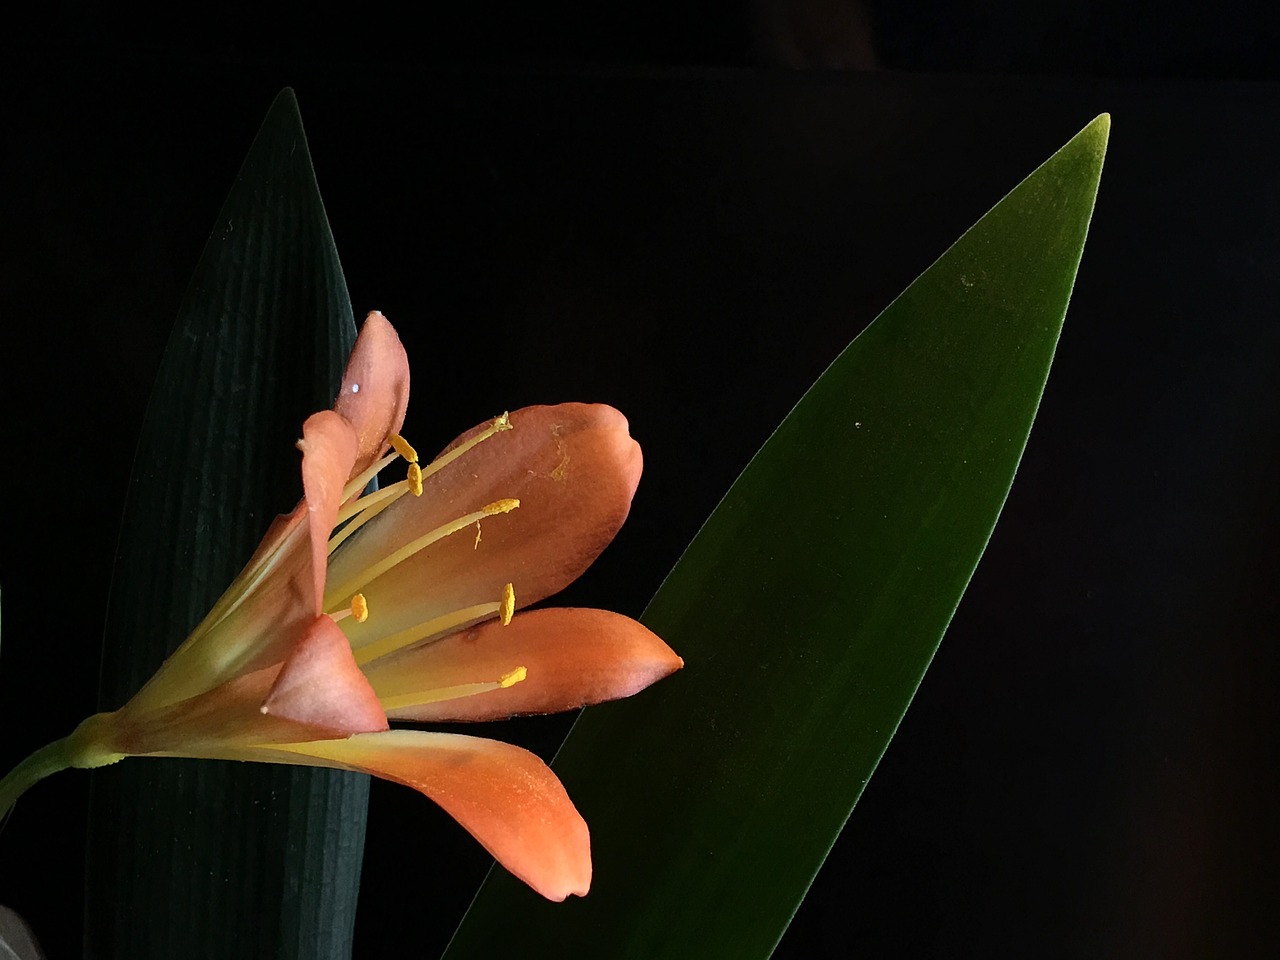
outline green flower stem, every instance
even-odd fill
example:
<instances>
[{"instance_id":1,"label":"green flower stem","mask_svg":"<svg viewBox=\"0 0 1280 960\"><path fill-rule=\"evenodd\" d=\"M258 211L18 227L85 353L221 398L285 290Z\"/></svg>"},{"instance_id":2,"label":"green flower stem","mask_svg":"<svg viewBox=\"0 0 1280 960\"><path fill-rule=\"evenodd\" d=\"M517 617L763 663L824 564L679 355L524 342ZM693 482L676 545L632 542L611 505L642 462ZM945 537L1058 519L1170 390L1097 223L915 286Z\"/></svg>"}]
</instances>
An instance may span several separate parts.
<instances>
[{"instance_id":1,"label":"green flower stem","mask_svg":"<svg viewBox=\"0 0 1280 960\"><path fill-rule=\"evenodd\" d=\"M71 738L67 737L44 746L32 754L14 768L0 783L0 816L6 814L22 794L31 786L48 775L71 766L70 745Z\"/></svg>"},{"instance_id":2,"label":"green flower stem","mask_svg":"<svg viewBox=\"0 0 1280 960\"><path fill-rule=\"evenodd\" d=\"M24 792L41 779L68 767L91 768L113 763L125 755L103 749L101 733L109 722L107 714L96 714L83 721L71 735L40 748L15 767L0 782L0 817L5 815Z\"/></svg>"}]
</instances>

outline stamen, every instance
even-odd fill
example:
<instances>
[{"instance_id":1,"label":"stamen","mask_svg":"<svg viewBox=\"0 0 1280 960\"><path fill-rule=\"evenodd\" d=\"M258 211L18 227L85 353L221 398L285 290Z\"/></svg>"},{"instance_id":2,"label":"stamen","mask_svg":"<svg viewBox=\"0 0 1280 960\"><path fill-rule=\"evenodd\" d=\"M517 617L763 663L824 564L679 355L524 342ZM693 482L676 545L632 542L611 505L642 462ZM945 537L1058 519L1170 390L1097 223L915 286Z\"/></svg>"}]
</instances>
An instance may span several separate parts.
<instances>
[{"instance_id":1,"label":"stamen","mask_svg":"<svg viewBox=\"0 0 1280 960\"><path fill-rule=\"evenodd\" d=\"M393 452L381 458L356 477L349 481L344 487L342 500L346 502L359 494L377 474L397 457L401 457L411 464L416 464L419 458L415 449L399 434L388 434L387 443L393 447Z\"/></svg>"},{"instance_id":2,"label":"stamen","mask_svg":"<svg viewBox=\"0 0 1280 960\"><path fill-rule=\"evenodd\" d=\"M515 601L513 584L507 583L498 601L473 605L423 622L414 626L368 643L353 650L356 663L362 665L434 636L451 632L477 621L498 615L504 626L510 622Z\"/></svg>"},{"instance_id":3,"label":"stamen","mask_svg":"<svg viewBox=\"0 0 1280 960\"><path fill-rule=\"evenodd\" d=\"M515 608L515 595L512 583L507 583L503 589L500 605L499 613L502 625L506 626L510 624Z\"/></svg>"},{"instance_id":4,"label":"stamen","mask_svg":"<svg viewBox=\"0 0 1280 960\"><path fill-rule=\"evenodd\" d=\"M362 501L355 501L358 505L351 521L329 539L327 552L330 557L345 541L364 525L393 504L404 491L400 489L395 496L388 496L380 501L366 507ZM339 523L348 518L342 516L340 511ZM372 498L361 498L366 501Z\"/></svg>"},{"instance_id":5,"label":"stamen","mask_svg":"<svg viewBox=\"0 0 1280 960\"><path fill-rule=\"evenodd\" d=\"M352 616L359 623L364 623L368 618L369 611L367 601L363 594L358 593L353 596L350 606L331 615L331 619L338 622Z\"/></svg>"},{"instance_id":6,"label":"stamen","mask_svg":"<svg viewBox=\"0 0 1280 960\"><path fill-rule=\"evenodd\" d=\"M491 424L471 439L442 455L430 463L424 471L424 477L429 477L480 443L498 433L513 429L513 425L509 422L509 413L505 412L494 420Z\"/></svg>"},{"instance_id":7,"label":"stamen","mask_svg":"<svg viewBox=\"0 0 1280 960\"><path fill-rule=\"evenodd\" d=\"M349 502L340 509L335 525L352 520L329 540L328 555L332 555L339 546L357 530L392 504L407 492L420 497L423 491L421 470L416 463L410 463L405 480Z\"/></svg>"},{"instance_id":8,"label":"stamen","mask_svg":"<svg viewBox=\"0 0 1280 960\"><path fill-rule=\"evenodd\" d=\"M526 679L528 671L523 665L503 675L498 681L463 684L380 698L380 703L385 711L406 707L419 706L449 700L458 699L497 689L505 689Z\"/></svg>"},{"instance_id":9,"label":"stamen","mask_svg":"<svg viewBox=\"0 0 1280 960\"><path fill-rule=\"evenodd\" d=\"M482 535L481 525L479 521L476 521L475 528L476 526L476 534L473 546L473 550L477 549L481 541Z\"/></svg>"},{"instance_id":10,"label":"stamen","mask_svg":"<svg viewBox=\"0 0 1280 960\"><path fill-rule=\"evenodd\" d=\"M360 493L378 473L396 459L400 455L394 451L375 462L364 471L347 482L343 489L342 498L343 502L349 501Z\"/></svg>"},{"instance_id":11,"label":"stamen","mask_svg":"<svg viewBox=\"0 0 1280 960\"><path fill-rule=\"evenodd\" d=\"M340 524L356 515L380 505L385 501L397 498L407 490L409 485L407 480L400 483L394 483L344 504L339 511L335 524Z\"/></svg>"},{"instance_id":12,"label":"stamen","mask_svg":"<svg viewBox=\"0 0 1280 960\"><path fill-rule=\"evenodd\" d=\"M351 611L353 616L358 623L364 623L368 618L369 610L366 598L362 593L358 593L353 596L351 607Z\"/></svg>"},{"instance_id":13,"label":"stamen","mask_svg":"<svg viewBox=\"0 0 1280 960\"><path fill-rule=\"evenodd\" d=\"M389 442L397 454L408 462L414 464L418 462L418 455L415 449L401 436L395 433L391 433L388 437Z\"/></svg>"},{"instance_id":14,"label":"stamen","mask_svg":"<svg viewBox=\"0 0 1280 960\"><path fill-rule=\"evenodd\" d=\"M353 650L356 663L361 666L428 638L457 629L497 614L500 609L500 602L488 602L467 607L423 622L414 626L382 638Z\"/></svg>"},{"instance_id":15,"label":"stamen","mask_svg":"<svg viewBox=\"0 0 1280 960\"><path fill-rule=\"evenodd\" d=\"M509 512L519 507L519 499L507 498L486 505L478 511L473 512L435 529L405 545L350 579L345 583L326 592L325 606L331 606L333 599L347 596L432 544L488 516Z\"/></svg>"}]
</instances>

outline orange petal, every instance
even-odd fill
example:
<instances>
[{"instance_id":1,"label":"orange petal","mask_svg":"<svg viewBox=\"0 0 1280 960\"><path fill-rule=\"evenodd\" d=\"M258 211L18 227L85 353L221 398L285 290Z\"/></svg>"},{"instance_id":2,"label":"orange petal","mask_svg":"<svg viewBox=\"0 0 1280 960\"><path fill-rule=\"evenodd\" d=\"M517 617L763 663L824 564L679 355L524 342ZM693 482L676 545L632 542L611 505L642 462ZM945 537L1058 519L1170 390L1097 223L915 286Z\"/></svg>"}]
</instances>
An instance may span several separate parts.
<instances>
[{"instance_id":1,"label":"orange petal","mask_svg":"<svg viewBox=\"0 0 1280 960\"><path fill-rule=\"evenodd\" d=\"M401 431L407 407L410 381L407 357L394 328L380 312L374 311L368 314L352 351L334 407L335 411L351 422L358 440L358 453L352 476L366 468L386 450L388 434Z\"/></svg>"},{"instance_id":2,"label":"orange petal","mask_svg":"<svg viewBox=\"0 0 1280 960\"><path fill-rule=\"evenodd\" d=\"M374 691L354 660L346 637L330 617L322 615L316 618L283 665L261 707L261 713L324 730L335 736L386 730L387 721Z\"/></svg>"},{"instance_id":3,"label":"orange petal","mask_svg":"<svg viewBox=\"0 0 1280 960\"><path fill-rule=\"evenodd\" d=\"M194 632L130 701L130 707L144 713L213 691L234 678L283 661L297 638L315 616L315 576L309 541L307 504L303 502L290 514L276 517L250 561Z\"/></svg>"},{"instance_id":4,"label":"orange petal","mask_svg":"<svg viewBox=\"0 0 1280 960\"><path fill-rule=\"evenodd\" d=\"M576 608L548 608L520 614L506 627L495 621L463 631L429 645L376 661L366 667L366 674L380 698L398 697L437 688L491 682L521 666L527 669L526 679L513 685L456 699L388 709L390 718L427 721L490 720L520 714L557 712L632 695L683 666L683 662L661 639L635 620L608 611Z\"/></svg>"},{"instance_id":5,"label":"orange petal","mask_svg":"<svg viewBox=\"0 0 1280 960\"><path fill-rule=\"evenodd\" d=\"M314 592L313 611L316 616L321 614L328 555L328 539L334 527L342 500L343 488L352 471L357 453L357 438L352 426L344 417L333 411L323 411L310 416L303 425L303 437L298 445L303 454L302 477L309 524Z\"/></svg>"},{"instance_id":6,"label":"orange petal","mask_svg":"<svg viewBox=\"0 0 1280 960\"><path fill-rule=\"evenodd\" d=\"M330 559L330 588L358 579L359 572L395 549L436 528L503 498L517 498L521 505L512 512L483 519L479 543L471 527L439 541L362 587L375 613L366 624L343 623L354 647L474 604L498 600L505 583L513 582L518 603L523 607L558 591L578 577L610 542L624 522L641 473L643 457L622 413L606 405L567 404L524 408L509 416L513 429L489 437L427 479L422 497L404 497L374 520ZM484 424L455 441L454 447L488 425Z\"/></svg>"},{"instance_id":7,"label":"orange petal","mask_svg":"<svg viewBox=\"0 0 1280 960\"><path fill-rule=\"evenodd\" d=\"M134 755L157 755L245 759L242 752L249 747L278 742L286 743L337 736L346 737L349 732L261 713L260 705L271 689L280 669L278 664L240 676L204 693L176 703L152 709L133 701L109 717L109 746L119 752Z\"/></svg>"},{"instance_id":8,"label":"orange petal","mask_svg":"<svg viewBox=\"0 0 1280 960\"><path fill-rule=\"evenodd\" d=\"M534 754L506 743L462 735L400 730L386 732L360 735L346 739L279 745L268 749L262 759L281 759L291 754L312 758L313 763L364 772L414 788L433 800L463 826L510 872L548 899L560 901L570 894L585 895L592 879L588 828L553 772Z\"/></svg>"}]
</instances>

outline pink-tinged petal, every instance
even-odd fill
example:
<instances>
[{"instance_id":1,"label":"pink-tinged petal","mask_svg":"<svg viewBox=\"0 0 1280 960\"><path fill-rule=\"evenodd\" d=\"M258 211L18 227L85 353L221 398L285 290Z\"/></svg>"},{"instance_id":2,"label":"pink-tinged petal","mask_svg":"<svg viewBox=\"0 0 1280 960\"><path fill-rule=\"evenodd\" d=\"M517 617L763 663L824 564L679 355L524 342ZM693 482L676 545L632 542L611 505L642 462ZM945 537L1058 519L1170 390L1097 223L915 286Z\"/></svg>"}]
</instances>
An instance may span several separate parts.
<instances>
[{"instance_id":1,"label":"pink-tinged petal","mask_svg":"<svg viewBox=\"0 0 1280 960\"><path fill-rule=\"evenodd\" d=\"M366 675L381 698L402 697L429 690L495 681L518 667L526 667L526 679L513 685L455 699L388 709L390 718L427 721L492 720L519 714L551 713L629 696L683 667L683 662L661 639L635 620L608 611L576 608L550 608L519 614L505 627L495 620L455 634L430 645L375 661L366 667Z\"/></svg>"},{"instance_id":2,"label":"pink-tinged petal","mask_svg":"<svg viewBox=\"0 0 1280 960\"><path fill-rule=\"evenodd\" d=\"M148 710L134 701L108 717L109 745L118 752L134 755L158 755L223 758L233 758L229 752L270 743L285 743L347 735L349 731L335 731L331 728L262 713L260 707L280 672L279 664L242 675L200 695L179 702Z\"/></svg>"},{"instance_id":3,"label":"pink-tinged petal","mask_svg":"<svg viewBox=\"0 0 1280 960\"><path fill-rule=\"evenodd\" d=\"M328 556L328 539L334 527L342 500L343 488L353 469L357 454L357 437L352 425L342 416L332 411L323 411L310 416L303 425L303 437L297 445L302 452L302 478L310 535L313 590L313 612L317 616L321 613Z\"/></svg>"},{"instance_id":4,"label":"pink-tinged petal","mask_svg":"<svg viewBox=\"0 0 1280 960\"><path fill-rule=\"evenodd\" d=\"M553 772L534 754L506 743L456 734L395 730L335 740L291 744L264 751L262 759L277 760L292 754L310 758L312 763L364 772L414 788L433 800L463 826L511 873L550 900L560 901L570 894L586 895L591 881L589 830Z\"/></svg>"},{"instance_id":5,"label":"pink-tinged petal","mask_svg":"<svg viewBox=\"0 0 1280 960\"><path fill-rule=\"evenodd\" d=\"M390 323L380 312L375 311L368 314L353 349L333 408L353 425L358 441L358 452L353 476L370 465L387 449L387 435L399 432L403 424L408 401L410 378L407 357L398 336Z\"/></svg>"},{"instance_id":6,"label":"pink-tinged petal","mask_svg":"<svg viewBox=\"0 0 1280 960\"><path fill-rule=\"evenodd\" d=\"M643 467L639 445L629 436L626 418L611 406L572 404L523 408L510 415L511 430L494 434L427 479L422 497L404 497L370 523L331 558L328 585L332 592L355 581L370 600L371 615L367 623L343 625L354 647L471 605L498 600L505 583L513 582L518 606L525 606L561 590L581 574L613 538L625 520ZM493 502L508 498L519 499L520 508L482 520L478 544L473 526L456 533L411 557L370 583L360 583L360 572L402 545ZM450 445L457 446L488 425L483 424Z\"/></svg>"},{"instance_id":7,"label":"pink-tinged petal","mask_svg":"<svg viewBox=\"0 0 1280 960\"><path fill-rule=\"evenodd\" d=\"M355 662L345 636L330 617L322 615L316 618L281 669L261 707L261 713L327 731L332 736L387 730L387 720L373 689Z\"/></svg>"}]
</instances>

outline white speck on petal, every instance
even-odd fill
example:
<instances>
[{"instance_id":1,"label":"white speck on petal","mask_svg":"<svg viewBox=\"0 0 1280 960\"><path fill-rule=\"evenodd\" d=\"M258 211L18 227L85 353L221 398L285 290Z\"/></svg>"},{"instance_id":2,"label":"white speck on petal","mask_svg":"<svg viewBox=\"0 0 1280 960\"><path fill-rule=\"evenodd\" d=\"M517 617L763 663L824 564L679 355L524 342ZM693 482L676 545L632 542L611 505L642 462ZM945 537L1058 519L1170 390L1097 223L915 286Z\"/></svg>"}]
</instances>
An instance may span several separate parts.
<instances>
[{"instance_id":1,"label":"white speck on petal","mask_svg":"<svg viewBox=\"0 0 1280 960\"><path fill-rule=\"evenodd\" d=\"M351 387L351 393L359 393L360 387L358 383L353 383Z\"/></svg>"}]
</instances>

